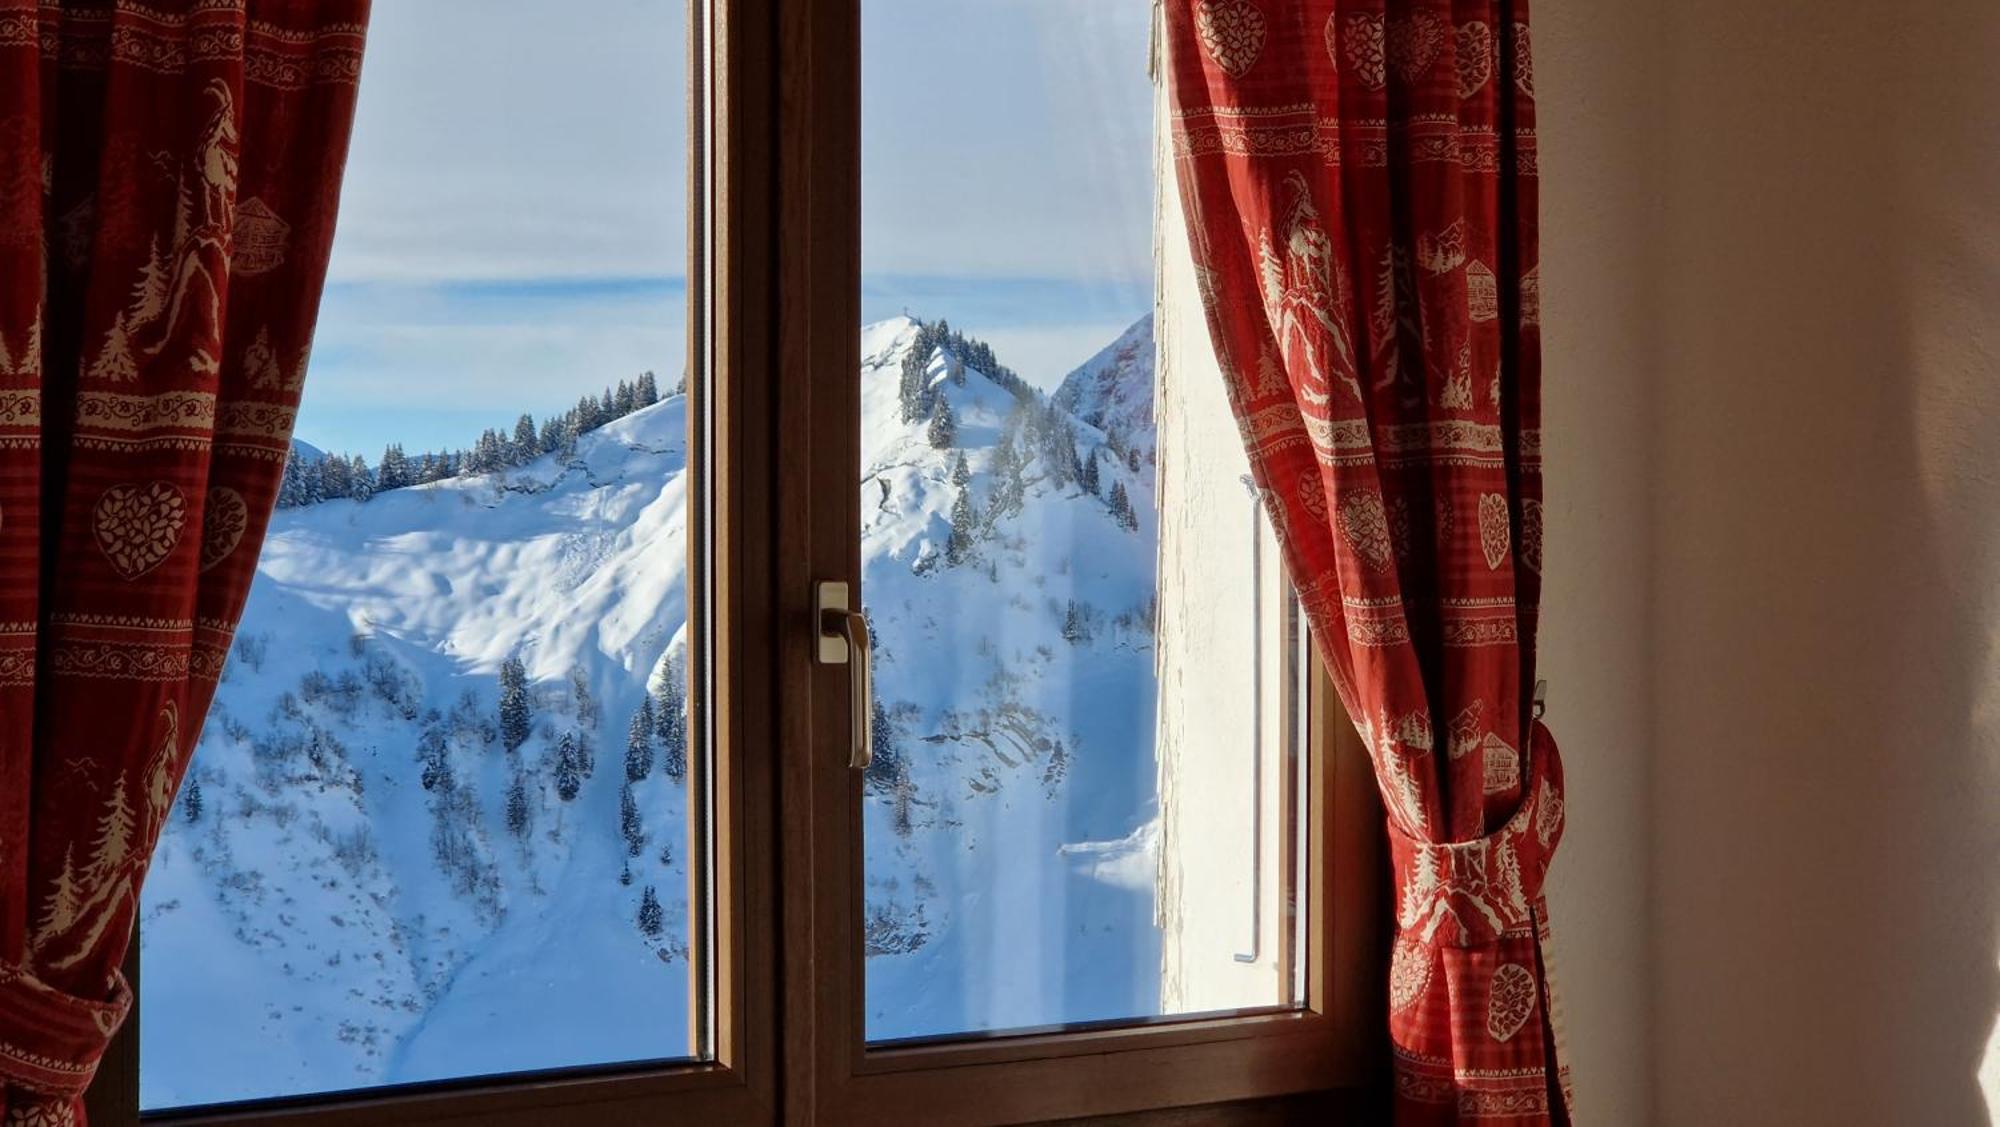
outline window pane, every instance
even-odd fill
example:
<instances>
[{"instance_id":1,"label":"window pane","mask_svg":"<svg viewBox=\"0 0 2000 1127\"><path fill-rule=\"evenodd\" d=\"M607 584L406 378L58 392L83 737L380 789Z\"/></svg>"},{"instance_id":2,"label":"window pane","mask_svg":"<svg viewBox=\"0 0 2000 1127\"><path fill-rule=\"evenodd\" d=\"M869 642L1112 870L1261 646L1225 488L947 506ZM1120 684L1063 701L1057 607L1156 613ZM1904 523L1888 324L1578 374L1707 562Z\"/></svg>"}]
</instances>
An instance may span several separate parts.
<instances>
[{"instance_id":1,"label":"window pane","mask_svg":"<svg viewBox=\"0 0 2000 1127\"><path fill-rule=\"evenodd\" d=\"M1289 595L1210 351L1173 192L1156 195L1157 93L1148 76L1152 5L1142 0L863 0L862 594L876 639L875 761L864 780L866 1035L877 1042L1291 1005L1301 996L1297 905L1302 653Z\"/></svg>"},{"instance_id":2,"label":"window pane","mask_svg":"<svg viewBox=\"0 0 2000 1127\"><path fill-rule=\"evenodd\" d=\"M335 250L291 466L230 664L143 898L142 1103L149 1109L699 1054L691 1026L690 843L702 805L689 791L687 569L685 0L596 0L588 20L552 19L545 3L429 0L376 5Z\"/></svg>"}]
</instances>

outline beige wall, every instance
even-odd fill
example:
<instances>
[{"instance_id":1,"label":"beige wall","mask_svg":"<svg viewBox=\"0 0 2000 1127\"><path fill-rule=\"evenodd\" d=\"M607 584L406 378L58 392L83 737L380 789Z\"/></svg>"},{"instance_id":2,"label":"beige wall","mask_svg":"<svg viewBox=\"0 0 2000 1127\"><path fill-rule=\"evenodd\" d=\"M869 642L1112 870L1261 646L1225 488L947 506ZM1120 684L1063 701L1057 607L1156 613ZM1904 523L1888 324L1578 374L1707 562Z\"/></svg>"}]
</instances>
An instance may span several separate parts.
<instances>
[{"instance_id":1,"label":"beige wall","mask_svg":"<svg viewBox=\"0 0 2000 1127\"><path fill-rule=\"evenodd\" d=\"M1655 444L1653 818L1657 1106L1662 1124L1971 1124L1988 1122L1975 1076L1996 1012L1996 894L2000 892L2000 675L1993 652L2000 602L2000 92L2000 5L1991 0L1676 0L1668 17Z\"/></svg>"},{"instance_id":2,"label":"beige wall","mask_svg":"<svg viewBox=\"0 0 2000 1127\"><path fill-rule=\"evenodd\" d=\"M1652 1084L1647 776L1650 726L1651 434L1650 390L1656 382L1651 161L1654 131L1633 126L1653 111L1658 76L1655 0L1568 0L1535 10L1542 172L1547 530L1541 674L1550 681L1550 724L1564 751L1569 795L1567 838L1550 878L1556 969L1569 1055L1584 1123L1620 1126L1645 1123Z\"/></svg>"},{"instance_id":3,"label":"beige wall","mask_svg":"<svg viewBox=\"0 0 2000 1127\"><path fill-rule=\"evenodd\" d=\"M1545 660L1572 777L1572 827L1553 887L1578 1087L1588 1123L1971 1125L2000 1120L1996 915L2000 874L2000 316L2000 5L1988 0L1551 1L1536 9L1543 130L1551 519Z\"/></svg>"}]
</instances>

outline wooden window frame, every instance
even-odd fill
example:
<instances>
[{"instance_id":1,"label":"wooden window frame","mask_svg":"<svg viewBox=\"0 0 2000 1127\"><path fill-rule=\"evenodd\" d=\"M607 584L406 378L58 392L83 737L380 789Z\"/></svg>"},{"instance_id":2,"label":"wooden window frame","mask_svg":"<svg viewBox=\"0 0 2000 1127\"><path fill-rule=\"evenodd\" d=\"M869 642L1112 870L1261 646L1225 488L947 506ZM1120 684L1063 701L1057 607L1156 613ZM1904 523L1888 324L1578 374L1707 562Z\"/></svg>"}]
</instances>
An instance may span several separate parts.
<instances>
[{"instance_id":1,"label":"wooden window frame","mask_svg":"<svg viewBox=\"0 0 2000 1127\"><path fill-rule=\"evenodd\" d=\"M1377 1120L1385 1097L1386 856L1371 766L1315 658L1310 688L1304 1005L1295 1011L871 1049L862 1038L860 781L834 740L847 729L845 672L814 664L811 586L819 578L859 579L855 335L860 316L860 0L690 0L690 142L690 284L689 368L697 429L689 466L713 507L705 542L690 537L690 574L706 577L710 603L690 608L696 683L714 695L690 694L713 748L713 907L693 896L696 943L708 943L714 1007L689 1019L712 1030L712 1061L502 1077L151 1114L144 1121L198 1127L384 1127L436 1123L550 1127L607 1123L961 1125L1038 1122L1137 1127ZM94 1127L131 1127L140 1121L136 1007L87 1097ZM137 991L138 943L127 965Z\"/></svg>"},{"instance_id":2,"label":"wooden window frame","mask_svg":"<svg viewBox=\"0 0 2000 1127\"><path fill-rule=\"evenodd\" d=\"M783 881L784 963L809 969L801 1002L788 1007L783 1056L787 1092L809 1091L805 1113L788 1097L787 1121L896 1127L949 1123L970 1126L1097 1116L1215 1110L1228 1102L1312 1094L1350 1109L1374 1108L1383 1090L1382 979L1382 823L1367 760L1316 662L1311 695L1306 943L1307 997L1296 1011L873 1049L864 1039L860 774L847 765L847 671L813 662L811 590L818 579L845 580L860 590L859 391L855 369L860 306L860 0L778 0L779 20L779 361L799 378L782 381L779 414L789 456L779 475L781 539L809 545L781 562L782 613L801 626L780 653L782 683L808 687L782 696L782 742L791 749L782 767L783 869L812 879Z\"/></svg>"}]
</instances>

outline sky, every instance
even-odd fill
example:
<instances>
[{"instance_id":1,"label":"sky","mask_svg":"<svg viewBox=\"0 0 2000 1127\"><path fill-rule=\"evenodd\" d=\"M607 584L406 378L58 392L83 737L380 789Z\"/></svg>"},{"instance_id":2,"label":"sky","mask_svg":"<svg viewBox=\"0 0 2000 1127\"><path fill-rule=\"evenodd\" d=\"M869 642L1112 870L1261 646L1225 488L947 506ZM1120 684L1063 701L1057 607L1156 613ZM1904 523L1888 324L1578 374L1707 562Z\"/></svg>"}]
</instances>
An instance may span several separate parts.
<instances>
[{"instance_id":1,"label":"sky","mask_svg":"<svg viewBox=\"0 0 2000 1127\"><path fill-rule=\"evenodd\" d=\"M375 456L390 441L414 450L471 444L481 429L568 408L579 395L652 369L665 387L679 380L685 336L685 0L590 0L589 19L553 18L547 0L393 0L375 5L335 244L297 435L317 446ZM1149 0L863 0L863 314L868 321L904 312L952 323L993 343L1003 362L1048 387L1152 308L1151 92L1146 75Z\"/></svg>"}]
</instances>

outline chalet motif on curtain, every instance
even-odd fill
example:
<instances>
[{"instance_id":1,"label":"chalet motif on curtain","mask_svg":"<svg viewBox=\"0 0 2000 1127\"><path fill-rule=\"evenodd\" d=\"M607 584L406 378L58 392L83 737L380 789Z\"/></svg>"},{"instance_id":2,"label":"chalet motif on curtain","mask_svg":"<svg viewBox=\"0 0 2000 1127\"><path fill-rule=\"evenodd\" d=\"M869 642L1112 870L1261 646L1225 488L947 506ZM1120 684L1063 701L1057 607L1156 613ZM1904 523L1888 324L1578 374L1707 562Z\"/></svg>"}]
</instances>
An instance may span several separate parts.
<instances>
[{"instance_id":1,"label":"chalet motif on curtain","mask_svg":"<svg viewBox=\"0 0 2000 1127\"><path fill-rule=\"evenodd\" d=\"M1397 888L1397 932L1388 982L1398 1124L1568 1123L1567 1075L1558 1060L1541 885L1563 829L1562 773L1555 743L1533 713L1534 641L1542 568L1536 152L1530 34L1525 0L1164 0L1175 164L1210 332L1256 476L1323 655L1372 756L1386 809Z\"/></svg>"},{"instance_id":2,"label":"chalet motif on curtain","mask_svg":"<svg viewBox=\"0 0 2000 1127\"><path fill-rule=\"evenodd\" d=\"M326 268L361 59L368 0L205 0L149 6L127 0L0 0L0 1108L6 1124L63 1127L83 1121L81 1096L131 1000L120 974L151 849L170 810L231 642L282 472Z\"/></svg>"}]
</instances>

